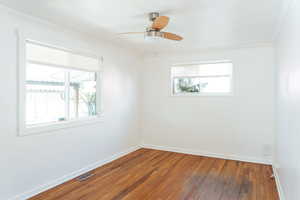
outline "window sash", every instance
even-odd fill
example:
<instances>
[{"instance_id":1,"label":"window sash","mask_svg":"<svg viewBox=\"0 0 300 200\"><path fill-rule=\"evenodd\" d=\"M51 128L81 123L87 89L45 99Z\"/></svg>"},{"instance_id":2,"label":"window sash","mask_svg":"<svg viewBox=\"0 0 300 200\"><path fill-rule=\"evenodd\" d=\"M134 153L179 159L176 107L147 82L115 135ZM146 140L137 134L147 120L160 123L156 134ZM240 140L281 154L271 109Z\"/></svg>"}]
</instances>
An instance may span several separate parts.
<instances>
[{"instance_id":1,"label":"window sash","mask_svg":"<svg viewBox=\"0 0 300 200\"><path fill-rule=\"evenodd\" d=\"M171 67L171 92L172 96L220 96L227 95L231 96L233 93L233 69L232 62L227 60L225 61L207 62L191 64L176 64ZM193 92L175 92L176 83L176 79L180 79L180 78L184 79L203 78L228 78L229 80L230 91L222 92L223 91L217 92L209 92L205 91ZM197 72L198 71L194 69L200 68L203 66L207 67L207 65L214 65L223 64L228 64L228 66L223 66L224 68L216 73L216 75L213 74L213 72L209 72L204 70L204 74L202 70L201 72L201 69ZM186 70L183 68L190 68L191 70ZM191 72L191 75L188 74L189 71ZM178 68L179 71L176 71L176 68ZM219 66L215 66L217 70L217 68ZM226 71L226 67L228 71L227 73ZM201 75L202 72L203 75Z\"/></svg>"},{"instance_id":2,"label":"window sash","mask_svg":"<svg viewBox=\"0 0 300 200\"><path fill-rule=\"evenodd\" d=\"M58 123L71 121L70 116L70 101L71 103L70 94L70 81L71 69L69 70L66 69L64 72L65 82L64 86L65 100L65 115L64 117L65 119L61 121L57 121L41 123L29 124L26 123L26 117L25 118L25 125L26 127L30 127L49 124L54 124ZM100 113L99 112L97 108L101 106L97 105L98 103L97 98L98 100L98 86L99 88L98 81L98 77L97 72L90 72L92 73L96 73L96 111L96 115ZM78 113L75 118L75 120L79 120L82 118L86 118L95 117L93 116L83 117L79 117ZM28 111L25 108L25 117ZM44 66L51 67L53 66L44 65ZM25 91L26 95L27 97L27 91ZM76 70L79 71L85 71L83 70ZM26 81L26 76L25 79ZM27 65L26 66L27 68ZM25 84L26 86L26 83ZM27 102L27 99L26 100Z\"/></svg>"}]
</instances>

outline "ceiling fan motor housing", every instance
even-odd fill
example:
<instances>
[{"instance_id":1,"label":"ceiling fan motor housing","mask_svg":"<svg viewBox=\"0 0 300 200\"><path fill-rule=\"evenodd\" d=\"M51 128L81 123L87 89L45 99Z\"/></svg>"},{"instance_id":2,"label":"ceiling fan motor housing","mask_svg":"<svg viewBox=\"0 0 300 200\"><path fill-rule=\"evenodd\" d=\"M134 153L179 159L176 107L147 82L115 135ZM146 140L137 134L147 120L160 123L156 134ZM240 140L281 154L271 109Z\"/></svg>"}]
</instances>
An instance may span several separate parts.
<instances>
[{"instance_id":1,"label":"ceiling fan motor housing","mask_svg":"<svg viewBox=\"0 0 300 200\"><path fill-rule=\"evenodd\" d=\"M149 12L149 17L150 21L154 22L153 21L158 17L159 17L159 13L157 12L151 12L150 14Z\"/></svg>"}]
</instances>

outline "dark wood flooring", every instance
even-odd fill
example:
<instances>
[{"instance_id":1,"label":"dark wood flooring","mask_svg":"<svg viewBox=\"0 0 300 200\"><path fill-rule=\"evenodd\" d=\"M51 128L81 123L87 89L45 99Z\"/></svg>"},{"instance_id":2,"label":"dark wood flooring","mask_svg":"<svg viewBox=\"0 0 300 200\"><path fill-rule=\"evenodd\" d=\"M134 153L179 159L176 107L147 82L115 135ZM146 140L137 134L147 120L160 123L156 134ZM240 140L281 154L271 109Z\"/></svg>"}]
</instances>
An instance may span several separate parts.
<instances>
[{"instance_id":1,"label":"dark wood flooring","mask_svg":"<svg viewBox=\"0 0 300 200\"><path fill-rule=\"evenodd\" d=\"M272 166L251 163L228 160L198 156L162 151L147 149L140 149L121 158L105 165L92 171L95 174L90 179L81 182L74 179L31 198L31 200L136 200L238 200L279 200L274 179L270 178L272 174Z\"/></svg>"}]
</instances>

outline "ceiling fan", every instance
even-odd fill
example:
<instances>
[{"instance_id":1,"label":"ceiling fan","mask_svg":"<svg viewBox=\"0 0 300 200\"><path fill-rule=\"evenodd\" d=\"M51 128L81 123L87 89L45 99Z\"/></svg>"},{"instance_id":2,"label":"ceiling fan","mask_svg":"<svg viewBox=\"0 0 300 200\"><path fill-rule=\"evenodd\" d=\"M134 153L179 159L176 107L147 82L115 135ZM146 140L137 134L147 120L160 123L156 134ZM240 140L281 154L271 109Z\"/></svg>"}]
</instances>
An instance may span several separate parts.
<instances>
[{"instance_id":1,"label":"ceiling fan","mask_svg":"<svg viewBox=\"0 0 300 200\"><path fill-rule=\"evenodd\" d=\"M184 38L180 36L173 33L165 32L160 31L165 28L168 25L169 21L169 17L165 16L160 16L158 12L152 12L150 13L149 14L149 20L153 23L148 27L146 28L145 32L132 32L120 33L120 35L135 34L144 34L146 40L147 39L157 39L162 38L172 40L179 41L183 39Z\"/></svg>"}]
</instances>

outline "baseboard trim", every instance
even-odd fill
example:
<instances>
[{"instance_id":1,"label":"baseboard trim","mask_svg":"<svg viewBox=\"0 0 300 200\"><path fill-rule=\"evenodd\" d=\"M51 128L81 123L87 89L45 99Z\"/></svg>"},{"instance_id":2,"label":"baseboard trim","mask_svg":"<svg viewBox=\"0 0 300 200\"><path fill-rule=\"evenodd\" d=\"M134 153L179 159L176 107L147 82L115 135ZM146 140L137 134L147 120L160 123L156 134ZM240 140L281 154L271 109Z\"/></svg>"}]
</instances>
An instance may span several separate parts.
<instances>
[{"instance_id":1,"label":"baseboard trim","mask_svg":"<svg viewBox=\"0 0 300 200\"><path fill-rule=\"evenodd\" d=\"M154 149L159 150L175 152L180 153L196 155L210 157L225 159L230 160L235 160L239 161L255 163L272 165L272 161L266 159L266 160L259 158L243 156L235 155L228 155L203 151L188 149L173 147L168 147L155 145L147 144L142 144L141 147L144 148Z\"/></svg>"},{"instance_id":2,"label":"baseboard trim","mask_svg":"<svg viewBox=\"0 0 300 200\"><path fill-rule=\"evenodd\" d=\"M282 186L280 180L276 167L274 165L272 166L273 170L273 174L275 179L277 190L279 195L279 199L281 200L285 200L286 199L284 194Z\"/></svg>"},{"instance_id":3,"label":"baseboard trim","mask_svg":"<svg viewBox=\"0 0 300 200\"><path fill-rule=\"evenodd\" d=\"M9 199L10 200L22 200L27 199L47 190L61 184L74 178L91 170L95 169L115 160L130 153L139 149L140 149L140 146L136 146L130 148L126 150L115 154L106 159L101 160L88 166L83 168L64 176L57 179L49 182L43 185L37 187L29 191L23 193L14 197Z\"/></svg>"}]
</instances>

